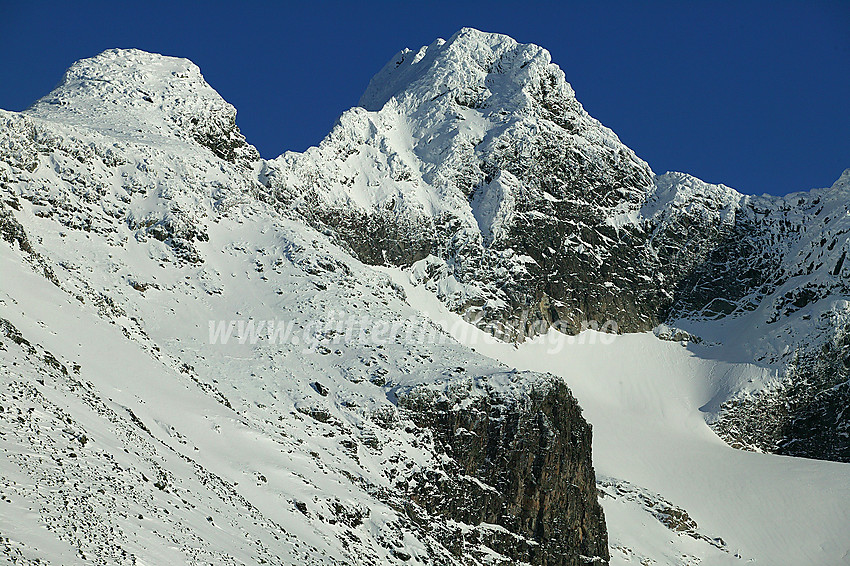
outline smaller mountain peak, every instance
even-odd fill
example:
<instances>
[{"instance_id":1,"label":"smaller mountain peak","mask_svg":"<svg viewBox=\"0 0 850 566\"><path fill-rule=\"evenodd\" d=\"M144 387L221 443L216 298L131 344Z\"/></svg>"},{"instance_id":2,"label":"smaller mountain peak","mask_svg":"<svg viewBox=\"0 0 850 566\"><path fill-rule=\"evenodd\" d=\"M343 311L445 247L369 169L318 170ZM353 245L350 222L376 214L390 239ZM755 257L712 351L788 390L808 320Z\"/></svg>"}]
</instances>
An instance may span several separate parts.
<instances>
[{"instance_id":1,"label":"smaller mountain peak","mask_svg":"<svg viewBox=\"0 0 850 566\"><path fill-rule=\"evenodd\" d=\"M219 95L205 80L198 66L188 59L166 56L137 49L109 49L94 57L77 61L69 68L56 88L25 111L29 115L87 126L111 135L126 136L137 139L147 134L192 139L208 147L221 157L231 160L241 156L252 157L257 151L246 144L235 123L236 110Z\"/></svg>"},{"instance_id":2,"label":"smaller mountain peak","mask_svg":"<svg viewBox=\"0 0 850 566\"><path fill-rule=\"evenodd\" d=\"M192 78L198 81L203 81L200 68L188 59L163 55L134 48L125 49L113 47L93 57L79 60L72 65L66 73L65 80L81 79L114 78L114 74L124 70L128 76L134 77L138 80L148 80L157 76L159 81L171 77ZM104 75L113 75L105 78Z\"/></svg>"},{"instance_id":3,"label":"smaller mountain peak","mask_svg":"<svg viewBox=\"0 0 850 566\"><path fill-rule=\"evenodd\" d=\"M196 92L195 99L220 99L219 95L206 83L198 67L187 59L165 56L136 49L110 49L94 57L77 61L68 69L57 87L49 94L36 102L29 110L34 113L47 113L58 110L83 111L87 107L103 104L119 105L125 110L152 111L152 104L160 105L182 94Z\"/></svg>"},{"instance_id":4,"label":"smaller mountain peak","mask_svg":"<svg viewBox=\"0 0 850 566\"><path fill-rule=\"evenodd\" d=\"M839 178L835 182L832 186L833 189L850 189L850 168L846 168L843 172Z\"/></svg>"}]
</instances>

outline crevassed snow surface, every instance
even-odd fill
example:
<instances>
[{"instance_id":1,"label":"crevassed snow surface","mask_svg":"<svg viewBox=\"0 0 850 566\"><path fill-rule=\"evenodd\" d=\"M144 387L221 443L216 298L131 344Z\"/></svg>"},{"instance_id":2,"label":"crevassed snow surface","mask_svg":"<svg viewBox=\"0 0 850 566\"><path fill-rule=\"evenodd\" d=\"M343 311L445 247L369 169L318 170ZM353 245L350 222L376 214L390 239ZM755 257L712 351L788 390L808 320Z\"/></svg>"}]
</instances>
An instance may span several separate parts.
<instances>
[{"instance_id":1,"label":"crevassed snow surface","mask_svg":"<svg viewBox=\"0 0 850 566\"><path fill-rule=\"evenodd\" d=\"M554 332L517 346L498 342L452 313L428 290L412 284L406 271L383 269L405 288L410 303L452 332L459 341L508 365L562 376L579 400L586 418L594 427L593 457L598 476L622 479L660 495L688 512L705 534L724 539L729 553L687 536L677 536L632 503L604 496L602 500L608 525L613 564L639 563L645 557L661 563L682 563L684 555L702 559L701 564L730 564L751 563L777 565L850 564L850 465L743 451L728 447L707 425L702 407L731 383L764 380L763 368L711 358L675 342L659 340L653 333L612 336L589 330L574 338Z\"/></svg>"}]
</instances>

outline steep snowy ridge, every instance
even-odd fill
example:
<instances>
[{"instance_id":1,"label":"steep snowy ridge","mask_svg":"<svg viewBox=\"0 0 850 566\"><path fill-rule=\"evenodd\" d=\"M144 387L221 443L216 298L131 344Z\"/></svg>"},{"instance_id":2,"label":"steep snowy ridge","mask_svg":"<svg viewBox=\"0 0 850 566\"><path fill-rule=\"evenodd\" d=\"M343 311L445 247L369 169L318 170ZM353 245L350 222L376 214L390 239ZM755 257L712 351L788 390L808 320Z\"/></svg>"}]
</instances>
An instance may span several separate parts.
<instances>
[{"instance_id":1,"label":"steep snowy ridge","mask_svg":"<svg viewBox=\"0 0 850 566\"><path fill-rule=\"evenodd\" d=\"M846 173L829 189L815 189L782 197L742 195L724 185L711 185L682 173L669 173L656 178L658 190L643 208L643 214L654 226L653 247L679 271L686 275L677 290L682 302L674 305L674 315L690 318L713 318L755 310L766 297L778 293L778 297L771 299L772 312L768 321L776 322L807 304L830 295L842 296L847 294L842 256L847 248L847 204ZM732 278L737 279L737 289L731 290ZM807 296L807 300L798 300L801 293Z\"/></svg>"}]
</instances>

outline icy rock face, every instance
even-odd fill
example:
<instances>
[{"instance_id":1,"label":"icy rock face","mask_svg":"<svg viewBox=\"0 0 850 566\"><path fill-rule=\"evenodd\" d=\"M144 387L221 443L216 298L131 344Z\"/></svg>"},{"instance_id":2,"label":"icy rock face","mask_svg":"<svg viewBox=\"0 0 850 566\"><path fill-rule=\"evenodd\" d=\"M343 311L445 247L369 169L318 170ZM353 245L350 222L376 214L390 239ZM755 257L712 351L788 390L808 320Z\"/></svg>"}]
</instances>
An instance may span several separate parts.
<instances>
[{"instance_id":1,"label":"icy rock face","mask_svg":"<svg viewBox=\"0 0 850 566\"><path fill-rule=\"evenodd\" d=\"M676 296L669 317L715 318L752 311L762 305L767 311L766 323L776 323L810 304L825 298L846 296L849 290L844 262L848 249L847 234L850 230L847 216L849 192L846 172L831 188L791 194L785 197L747 196L721 185L711 185L682 173L668 173L657 178L658 189L643 210L654 229L652 247L674 279Z\"/></svg>"},{"instance_id":2,"label":"icy rock face","mask_svg":"<svg viewBox=\"0 0 850 566\"><path fill-rule=\"evenodd\" d=\"M253 147L236 144L229 153L210 140L242 140L230 126L233 110L208 87L190 62L133 51L115 51L75 64L57 90L24 113L0 112L0 457L2 500L0 551L20 563L174 564L465 564L552 563L539 549L563 548L562 564L607 561L606 535L590 460L590 429L564 385L550 376L515 372L452 341L408 305L400 288L293 215L284 215L261 199L265 190L250 163ZM471 427L478 407L511 406L528 413L518 417L522 442L515 447L494 431L488 450L498 446L513 465L472 468L482 455L474 446L445 444L445 429L404 401L414 395L459 400L459 388L467 391L451 411ZM433 504L472 484L488 497L487 512L468 514ZM537 480L562 489L548 514L530 520L517 505L542 505L545 494L534 489ZM533 418L555 418L544 441L534 436ZM516 514L520 521L492 523L496 507ZM426 499L416 481L438 477ZM554 477L534 468L544 460L560 472ZM434 342L408 338L436 331Z\"/></svg>"},{"instance_id":3,"label":"icy rock face","mask_svg":"<svg viewBox=\"0 0 850 566\"><path fill-rule=\"evenodd\" d=\"M477 287L451 306L469 319L488 325L493 333L508 340L535 333L530 328L539 321L561 321L566 332L577 332L585 320L616 320L623 331L650 329L667 303L645 250L633 244L647 237L636 215L652 186L652 174L647 165L582 108L561 71L542 47L519 44L507 36L464 29L447 41L440 40L415 52L404 49L373 78L358 107L346 112L321 145L301 154L287 153L270 163L265 178L280 206L300 208L317 225L329 225L364 262L409 265L432 254L446 261L455 280Z\"/></svg>"}]
</instances>

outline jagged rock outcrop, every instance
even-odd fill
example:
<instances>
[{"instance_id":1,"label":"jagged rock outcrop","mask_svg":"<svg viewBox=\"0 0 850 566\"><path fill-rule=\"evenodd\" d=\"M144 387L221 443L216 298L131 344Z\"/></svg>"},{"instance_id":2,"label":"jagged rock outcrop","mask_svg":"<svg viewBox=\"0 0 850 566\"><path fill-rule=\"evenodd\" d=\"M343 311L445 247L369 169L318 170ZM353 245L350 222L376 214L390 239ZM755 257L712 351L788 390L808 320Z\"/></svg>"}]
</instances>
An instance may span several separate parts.
<instances>
[{"instance_id":1,"label":"jagged rock outcrop","mask_svg":"<svg viewBox=\"0 0 850 566\"><path fill-rule=\"evenodd\" d=\"M583 419L578 404L562 380L525 373L492 376L454 383L440 395L430 389L412 390L400 399L402 407L409 411L414 422L433 431L435 442L452 460L451 465L439 471L427 471L415 476L408 486L411 499L433 514L478 527L474 536L455 537L471 543L478 538L489 539L487 545L514 562L553 566L608 562L608 552L604 518L592 484L595 480L591 459L591 427ZM520 395L507 395L501 382L507 380L524 392ZM458 555L466 551L464 543L456 548Z\"/></svg>"}]
</instances>

